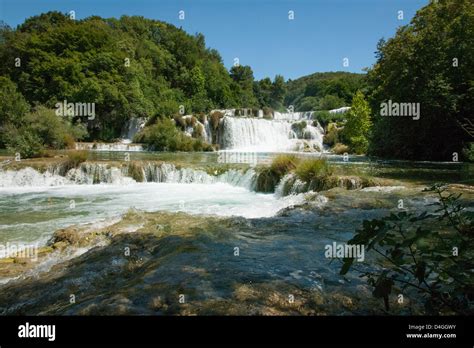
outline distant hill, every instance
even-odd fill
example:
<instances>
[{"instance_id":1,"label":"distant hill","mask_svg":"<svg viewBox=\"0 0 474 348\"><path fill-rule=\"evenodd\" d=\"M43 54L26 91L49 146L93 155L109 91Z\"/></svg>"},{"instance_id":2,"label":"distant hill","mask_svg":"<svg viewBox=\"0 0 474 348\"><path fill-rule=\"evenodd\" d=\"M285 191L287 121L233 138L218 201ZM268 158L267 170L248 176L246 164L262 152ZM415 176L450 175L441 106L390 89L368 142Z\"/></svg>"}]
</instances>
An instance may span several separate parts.
<instances>
[{"instance_id":1,"label":"distant hill","mask_svg":"<svg viewBox=\"0 0 474 348\"><path fill-rule=\"evenodd\" d=\"M324 110L328 110L350 105L353 96L357 90L366 88L366 74L361 74L337 71L339 72L332 72L316 73L299 78L295 80L289 80L287 83L287 89L284 101L286 106L293 105L296 111Z\"/></svg>"}]
</instances>

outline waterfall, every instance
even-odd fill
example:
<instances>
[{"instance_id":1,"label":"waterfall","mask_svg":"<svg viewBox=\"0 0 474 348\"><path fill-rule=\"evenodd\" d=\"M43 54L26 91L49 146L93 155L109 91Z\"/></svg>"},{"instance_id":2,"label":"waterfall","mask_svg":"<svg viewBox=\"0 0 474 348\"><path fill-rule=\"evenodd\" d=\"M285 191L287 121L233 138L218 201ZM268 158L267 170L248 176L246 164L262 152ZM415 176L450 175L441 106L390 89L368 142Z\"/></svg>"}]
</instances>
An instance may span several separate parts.
<instances>
[{"instance_id":1,"label":"waterfall","mask_svg":"<svg viewBox=\"0 0 474 348\"><path fill-rule=\"evenodd\" d=\"M352 108L350 107L341 107L341 108L329 110L329 113L334 114L339 114L344 113L350 110Z\"/></svg>"},{"instance_id":2,"label":"waterfall","mask_svg":"<svg viewBox=\"0 0 474 348\"><path fill-rule=\"evenodd\" d=\"M224 117L222 121L219 140L221 148L237 151L274 152L283 151L321 151L323 148L323 130L319 125L315 126L311 125L312 121L307 121L306 127L298 134L292 129L292 125L297 122L304 120L305 117L311 118L313 114L309 113L278 114L279 119L273 120L258 118ZM295 117L290 120L289 117Z\"/></svg>"},{"instance_id":3,"label":"waterfall","mask_svg":"<svg viewBox=\"0 0 474 348\"><path fill-rule=\"evenodd\" d=\"M290 195L293 195L301 193L306 192L308 188L306 184L300 180L293 174L286 174L280 181L275 189L275 195L278 197L282 197Z\"/></svg>"},{"instance_id":4,"label":"waterfall","mask_svg":"<svg viewBox=\"0 0 474 348\"><path fill-rule=\"evenodd\" d=\"M41 173L32 168L28 167L17 171L9 170L4 171L0 169L0 187L12 187L35 186L59 186L67 184L68 180L64 177L55 174L51 171L47 171L43 173Z\"/></svg>"},{"instance_id":5,"label":"waterfall","mask_svg":"<svg viewBox=\"0 0 474 348\"><path fill-rule=\"evenodd\" d=\"M122 131L121 139L122 137L122 142L126 144L133 142L133 138L137 132L141 130L145 125L146 121L144 118L131 118L128 122L126 126Z\"/></svg>"},{"instance_id":6,"label":"waterfall","mask_svg":"<svg viewBox=\"0 0 474 348\"><path fill-rule=\"evenodd\" d=\"M291 150L294 144L291 139L296 137L291 128L291 124L287 122L281 122L255 118L244 118L224 117L222 125L221 147L225 149L230 149L244 151L282 151Z\"/></svg>"},{"instance_id":7,"label":"waterfall","mask_svg":"<svg viewBox=\"0 0 474 348\"><path fill-rule=\"evenodd\" d=\"M59 186L76 184L80 185L105 184L125 185L137 183L129 174L129 166L115 167L105 163L90 163L86 162L81 164L76 168L67 170L62 164L52 166L42 173L30 167L24 168L18 171L12 170L0 170L0 188ZM171 183L181 183L185 184L189 183L208 184L223 183L246 188L250 190L254 190L256 185L256 174L254 170L250 169L245 171L232 169L219 175L211 175L202 170L189 168L178 168L174 165L169 163L160 163L148 162L143 164L137 165L135 169L141 171L144 182Z\"/></svg>"},{"instance_id":8,"label":"waterfall","mask_svg":"<svg viewBox=\"0 0 474 348\"><path fill-rule=\"evenodd\" d=\"M246 171L231 169L219 175L211 175L202 170L187 168L178 169L173 164L165 163L158 165L152 163L148 163L143 167L145 181L150 182L183 183L198 183L202 184L227 183L236 186L244 187L250 190L254 190L256 182L256 174L254 170L250 169Z\"/></svg>"}]
</instances>

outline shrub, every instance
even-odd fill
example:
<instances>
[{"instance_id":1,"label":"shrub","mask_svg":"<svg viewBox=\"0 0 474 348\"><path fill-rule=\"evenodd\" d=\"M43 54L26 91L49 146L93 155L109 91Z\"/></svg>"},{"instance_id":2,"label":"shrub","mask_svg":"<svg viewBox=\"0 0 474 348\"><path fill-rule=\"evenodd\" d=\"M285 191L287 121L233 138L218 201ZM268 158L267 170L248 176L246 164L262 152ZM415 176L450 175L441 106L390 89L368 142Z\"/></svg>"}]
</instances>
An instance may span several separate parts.
<instances>
[{"instance_id":1,"label":"shrub","mask_svg":"<svg viewBox=\"0 0 474 348\"><path fill-rule=\"evenodd\" d=\"M29 110L29 106L23 95L18 90L16 84L12 82L9 78L1 76L0 79L0 100L2 101L0 104L0 129L6 125L11 124L15 126L20 126L23 122L25 116ZM6 140L0 135L0 146Z\"/></svg>"},{"instance_id":2,"label":"shrub","mask_svg":"<svg viewBox=\"0 0 474 348\"><path fill-rule=\"evenodd\" d=\"M325 159L307 159L307 160L300 161L296 167L295 172L298 178L303 181L309 183L314 180L319 180L332 175L332 168L330 167Z\"/></svg>"},{"instance_id":3,"label":"shrub","mask_svg":"<svg viewBox=\"0 0 474 348\"><path fill-rule=\"evenodd\" d=\"M177 129L173 121L170 119L165 118L165 119L158 120L156 124L144 128L134 139L135 141L147 144L150 150L163 151L212 151L212 147L208 144L199 139L192 138L186 135Z\"/></svg>"},{"instance_id":4,"label":"shrub","mask_svg":"<svg viewBox=\"0 0 474 348\"><path fill-rule=\"evenodd\" d=\"M298 161L299 163L299 158L294 155L280 154L274 158L270 166L270 168L279 178L280 179L285 175L296 168Z\"/></svg>"},{"instance_id":5,"label":"shrub","mask_svg":"<svg viewBox=\"0 0 474 348\"><path fill-rule=\"evenodd\" d=\"M224 115L224 114L218 111L214 111L210 116L210 120L211 126L213 130L217 130L219 126L220 120Z\"/></svg>"},{"instance_id":6,"label":"shrub","mask_svg":"<svg viewBox=\"0 0 474 348\"><path fill-rule=\"evenodd\" d=\"M328 128L327 126L327 131L323 138L323 143L327 145L332 146L339 142L339 131L335 123L329 123Z\"/></svg>"},{"instance_id":7,"label":"shrub","mask_svg":"<svg viewBox=\"0 0 474 348\"><path fill-rule=\"evenodd\" d=\"M69 151L67 154L67 158L63 163L62 169L63 175L67 173L70 169L77 168L81 163L85 162L88 158L88 152L83 150L72 150L74 151Z\"/></svg>"},{"instance_id":8,"label":"shrub","mask_svg":"<svg viewBox=\"0 0 474 348\"><path fill-rule=\"evenodd\" d=\"M263 167L259 168L258 172L257 181L257 186L256 190L259 192L267 192L265 193L273 192L283 176L295 169L297 164L300 160L294 155L280 154L273 159L271 164L267 167Z\"/></svg>"},{"instance_id":9,"label":"shrub","mask_svg":"<svg viewBox=\"0 0 474 348\"><path fill-rule=\"evenodd\" d=\"M291 125L292 130L300 137L302 136L303 131L307 126L307 125L306 121L302 121L300 122L296 122Z\"/></svg>"},{"instance_id":10,"label":"shrub","mask_svg":"<svg viewBox=\"0 0 474 348\"><path fill-rule=\"evenodd\" d=\"M332 147L332 151L336 154L341 155L349 152L349 148L348 146L341 143L337 143Z\"/></svg>"},{"instance_id":11,"label":"shrub","mask_svg":"<svg viewBox=\"0 0 474 348\"><path fill-rule=\"evenodd\" d=\"M149 148L153 150L164 151L173 151L175 146L174 143L178 134L178 131L175 126L174 122L167 118L159 119L156 124L146 127L141 131L136 140L148 144Z\"/></svg>"},{"instance_id":12,"label":"shrub","mask_svg":"<svg viewBox=\"0 0 474 348\"><path fill-rule=\"evenodd\" d=\"M137 182L143 182L144 180L144 176L142 168L140 165L134 162L129 162L127 170L128 176L132 178Z\"/></svg>"},{"instance_id":13,"label":"shrub","mask_svg":"<svg viewBox=\"0 0 474 348\"><path fill-rule=\"evenodd\" d=\"M469 145L465 147L463 151L463 154L467 161L474 162L474 142L472 142L468 144Z\"/></svg>"},{"instance_id":14,"label":"shrub","mask_svg":"<svg viewBox=\"0 0 474 348\"><path fill-rule=\"evenodd\" d=\"M273 117L273 109L269 107L263 107L263 118L268 119L272 119Z\"/></svg>"},{"instance_id":15,"label":"shrub","mask_svg":"<svg viewBox=\"0 0 474 348\"><path fill-rule=\"evenodd\" d=\"M174 100L164 100L159 103L159 104L157 108L157 113L160 117L164 118L168 118L172 116L177 115L180 109L180 106L178 102Z\"/></svg>"},{"instance_id":16,"label":"shrub","mask_svg":"<svg viewBox=\"0 0 474 348\"><path fill-rule=\"evenodd\" d=\"M26 128L22 128L18 129L13 126L9 125L4 128L5 142L6 147L9 152L15 153L19 153L22 158L26 158L37 157L41 156L44 149L43 143L40 137L36 134L31 132Z\"/></svg>"},{"instance_id":17,"label":"shrub","mask_svg":"<svg viewBox=\"0 0 474 348\"><path fill-rule=\"evenodd\" d=\"M366 153L369 143L366 137L362 136L356 136L351 138L351 151L357 154L362 154Z\"/></svg>"},{"instance_id":18,"label":"shrub","mask_svg":"<svg viewBox=\"0 0 474 348\"><path fill-rule=\"evenodd\" d=\"M88 152L84 150L75 150L73 151L69 151L67 155L68 155L68 161L74 165L74 167L76 167L81 163L85 162L88 158Z\"/></svg>"},{"instance_id":19,"label":"shrub","mask_svg":"<svg viewBox=\"0 0 474 348\"><path fill-rule=\"evenodd\" d=\"M313 119L319 122L322 127L326 127L329 123L333 123L342 122L345 120L345 113L337 113L339 114L334 113L330 113L327 111L315 111L313 114Z\"/></svg>"},{"instance_id":20,"label":"shrub","mask_svg":"<svg viewBox=\"0 0 474 348\"><path fill-rule=\"evenodd\" d=\"M193 139L192 146L192 150L195 151L213 151L213 149L212 145L205 142L200 139Z\"/></svg>"},{"instance_id":21,"label":"shrub","mask_svg":"<svg viewBox=\"0 0 474 348\"><path fill-rule=\"evenodd\" d=\"M204 126L202 124L198 123L193 126L193 137L196 138L203 138L204 136Z\"/></svg>"},{"instance_id":22,"label":"shrub","mask_svg":"<svg viewBox=\"0 0 474 348\"><path fill-rule=\"evenodd\" d=\"M8 149L13 152L19 152L23 158L40 156L45 149L61 149L74 146L74 141L83 137L87 134L85 127L81 124L77 125L71 125L70 121L66 118L57 116L54 111L46 108L42 106L38 106L35 110L25 115L24 124L17 126L8 123L4 128L5 136L5 144Z\"/></svg>"},{"instance_id":23,"label":"shrub","mask_svg":"<svg viewBox=\"0 0 474 348\"><path fill-rule=\"evenodd\" d=\"M471 247L474 243L474 214L463 207L459 200L460 194L445 194L446 188L438 184L424 190L438 194L437 209L434 214L424 211L420 213L406 212L393 213L384 218L364 221L362 227L347 244L366 245L366 252L373 252L382 257L377 268L366 271L359 270L373 288L373 296L384 300L385 310L390 310L389 296L394 293L399 294L407 289L415 289L423 301L426 311L430 314L457 314L472 315L474 311L474 293L472 287L474 276L472 272L474 254ZM340 273L345 275L352 266L354 258L345 258ZM454 247L460 251L454 255Z\"/></svg>"}]
</instances>

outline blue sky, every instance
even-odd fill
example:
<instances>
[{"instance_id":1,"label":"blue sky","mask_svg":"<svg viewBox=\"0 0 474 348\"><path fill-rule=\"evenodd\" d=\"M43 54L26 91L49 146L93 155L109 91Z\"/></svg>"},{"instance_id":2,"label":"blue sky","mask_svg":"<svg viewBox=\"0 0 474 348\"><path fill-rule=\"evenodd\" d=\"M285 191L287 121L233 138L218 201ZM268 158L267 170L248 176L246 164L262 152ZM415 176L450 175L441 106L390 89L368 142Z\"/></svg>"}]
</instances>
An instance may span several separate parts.
<instances>
[{"instance_id":1,"label":"blue sky","mask_svg":"<svg viewBox=\"0 0 474 348\"><path fill-rule=\"evenodd\" d=\"M374 53L377 41L382 37L387 38L393 36L398 26L407 24L418 9L427 4L429 0L0 0L0 19L14 28L28 17L52 10L67 12L74 9L77 20L94 14L104 17L119 17L123 15L139 15L172 23L192 34L200 32L205 35L206 45L219 51L227 68L231 67L235 57L239 58L240 64L251 66L257 79L268 76L273 78L277 73L292 79L315 72L344 70L343 71L359 72L375 62ZM180 10L185 10L185 20L179 20L178 15ZM404 12L404 20L397 19L399 9ZM289 10L294 11L294 20L287 19ZM344 57L349 58L349 67L342 66Z\"/></svg>"}]
</instances>

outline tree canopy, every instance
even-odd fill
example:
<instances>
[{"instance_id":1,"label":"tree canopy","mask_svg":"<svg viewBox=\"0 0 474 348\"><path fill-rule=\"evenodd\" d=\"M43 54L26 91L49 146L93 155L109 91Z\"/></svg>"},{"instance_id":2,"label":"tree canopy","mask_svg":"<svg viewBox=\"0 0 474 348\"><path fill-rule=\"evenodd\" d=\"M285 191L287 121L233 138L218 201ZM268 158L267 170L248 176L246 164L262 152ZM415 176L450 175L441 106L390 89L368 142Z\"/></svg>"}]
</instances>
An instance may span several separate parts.
<instances>
[{"instance_id":1,"label":"tree canopy","mask_svg":"<svg viewBox=\"0 0 474 348\"><path fill-rule=\"evenodd\" d=\"M296 111L328 110L350 105L353 97L358 90L365 91L366 87L365 78L365 74L360 74L344 72L327 72L323 73L316 73L293 80L288 81L287 86L287 92L284 99L285 105L293 105Z\"/></svg>"},{"instance_id":2,"label":"tree canopy","mask_svg":"<svg viewBox=\"0 0 474 348\"><path fill-rule=\"evenodd\" d=\"M105 19L98 17L90 17L83 20L74 20L58 12L48 12L28 19L15 30L2 29L1 33L0 56L4 63L0 68L0 75L9 77L30 104L41 104L52 109L58 101L95 103L98 117L90 125L91 137L105 140L118 136L124 124L129 118L140 117L171 116L179 111L179 105L183 105L187 113L225 107L241 107L240 103L248 101L235 91L252 89L252 80L249 87L247 81L234 81L224 66L218 52L205 47L204 37L199 34L192 36L170 24L141 17L124 16L119 19Z\"/></svg>"},{"instance_id":3,"label":"tree canopy","mask_svg":"<svg viewBox=\"0 0 474 348\"><path fill-rule=\"evenodd\" d=\"M452 161L454 152L461 155L463 149L474 136L466 131L465 125L474 122L474 3L470 0L445 1L440 0L431 3L418 11L410 24L399 28L395 36L387 41L381 40L377 48L377 62L369 72L368 77L371 91L369 97L374 115L374 130L369 153L380 156L395 158ZM420 120L415 120L409 117L386 117L380 116L381 103L389 101L400 103L420 103Z\"/></svg>"}]
</instances>

